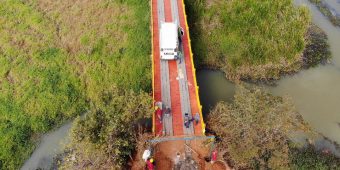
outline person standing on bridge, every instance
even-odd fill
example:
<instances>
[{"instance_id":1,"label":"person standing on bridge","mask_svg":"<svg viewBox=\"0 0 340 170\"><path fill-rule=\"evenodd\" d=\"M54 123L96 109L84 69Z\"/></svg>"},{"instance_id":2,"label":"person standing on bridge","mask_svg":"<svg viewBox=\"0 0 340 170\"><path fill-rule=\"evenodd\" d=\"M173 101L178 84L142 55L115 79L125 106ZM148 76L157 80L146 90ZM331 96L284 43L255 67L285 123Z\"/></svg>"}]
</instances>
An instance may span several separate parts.
<instances>
[{"instance_id":1,"label":"person standing on bridge","mask_svg":"<svg viewBox=\"0 0 340 170\"><path fill-rule=\"evenodd\" d=\"M183 28L179 26L178 29L178 37L180 44L179 46L181 46L182 42L182 39L184 35L184 29ZM181 64L183 56L182 52L179 50L182 48L178 48L178 54L177 59L179 60L179 64Z\"/></svg>"},{"instance_id":2,"label":"person standing on bridge","mask_svg":"<svg viewBox=\"0 0 340 170\"><path fill-rule=\"evenodd\" d=\"M188 113L185 113L184 122L184 126L187 128L191 127L190 126L190 122Z\"/></svg>"},{"instance_id":3,"label":"person standing on bridge","mask_svg":"<svg viewBox=\"0 0 340 170\"><path fill-rule=\"evenodd\" d=\"M172 110L168 107L166 107L164 111L164 115L167 117L170 117L171 111Z\"/></svg>"},{"instance_id":4,"label":"person standing on bridge","mask_svg":"<svg viewBox=\"0 0 340 170\"><path fill-rule=\"evenodd\" d=\"M162 110L157 106L155 107L156 111L156 115L160 123L162 123Z\"/></svg>"},{"instance_id":5,"label":"person standing on bridge","mask_svg":"<svg viewBox=\"0 0 340 170\"><path fill-rule=\"evenodd\" d=\"M216 163L217 157L217 150L215 149L211 154L211 163L212 165L215 161Z\"/></svg>"},{"instance_id":6,"label":"person standing on bridge","mask_svg":"<svg viewBox=\"0 0 340 170\"><path fill-rule=\"evenodd\" d=\"M182 60L182 58L183 56L181 51L178 51L178 55L177 59L179 60L179 64L181 64Z\"/></svg>"},{"instance_id":7,"label":"person standing on bridge","mask_svg":"<svg viewBox=\"0 0 340 170\"><path fill-rule=\"evenodd\" d=\"M200 118L199 113L196 113L194 117L196 125L199 123Z\"/></svg>"},{"instance_id":8,"label":"person standing on bridge","mask_svg":"<svg viewBox=\"0 0 340 170\"><path fill-rule=\"evenodd\" d=\"M178 151L174 160L174 167L175 169L179 169L180 163L180 157L181 157L179 152Z\"/></svg>"},{"instance_id":9,"label":"person standing on bridge","mask_svg":"<svg viewBox=\"0 0 340 170\"><path fill-rule=\"evenodd\" d=\"M179 42L182 42L182 39L184 35L184 29L183 28L179 26L178 29L178 36Z\"/></svg>"},{"instance_id":10,"label":"person standing on bridge","mask_svg":"<svg viewBox=\"0 0 340 170\"><path fill-rule=\"evenodd\" d=\"M146 162L148 170L154 170L155 169L154 166L154 162L153 158L149 158L149 160L148 158Z\"/></svg>"},{"instance_id":11,"label":"person standing on bridge","mask_svg":"<svg viewBox=\"0 0 340 170\"><path fill-rule=\"evenodd\" d=\"M184 124L186 128L189 128L192 121L193 123L194 119L195 118L190 118L188 113L185 113Z\"/></svg>"}]
</instances>

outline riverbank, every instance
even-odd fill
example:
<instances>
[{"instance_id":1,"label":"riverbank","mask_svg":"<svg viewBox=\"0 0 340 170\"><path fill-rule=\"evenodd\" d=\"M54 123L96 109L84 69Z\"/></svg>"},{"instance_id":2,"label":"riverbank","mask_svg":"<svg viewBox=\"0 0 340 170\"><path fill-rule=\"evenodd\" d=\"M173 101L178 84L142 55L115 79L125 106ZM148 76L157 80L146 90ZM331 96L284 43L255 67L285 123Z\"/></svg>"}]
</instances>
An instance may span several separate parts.
<instances>
[{"instance_id":1,"label":"riverbank","mask_svg":"<svg viewBox=\"0 0 340 170\"><path fill-rule=\"evenodd\" d=\"M319 64L323 64L323 65L332 63L331 62L331 56L330 47L328 42L328 38L325 32L316 25L312 23L309 27L307 32L306 37L307 44L301 57L302 66L301 69L307 69L309 68L318 66Z\"/></svg>"},{"instance_id":2,"label":"riverbank","mask_svg":"<svg viewBox=\"0 0 340 170\"><path fill-rule=\"evenodd\" d=\"M308 0L312 3L315 4L322 14L326 16L335 26L340 26L340 11L335 10L332 6L325 1L323 0Z\"/></svg>"}]
</instances>

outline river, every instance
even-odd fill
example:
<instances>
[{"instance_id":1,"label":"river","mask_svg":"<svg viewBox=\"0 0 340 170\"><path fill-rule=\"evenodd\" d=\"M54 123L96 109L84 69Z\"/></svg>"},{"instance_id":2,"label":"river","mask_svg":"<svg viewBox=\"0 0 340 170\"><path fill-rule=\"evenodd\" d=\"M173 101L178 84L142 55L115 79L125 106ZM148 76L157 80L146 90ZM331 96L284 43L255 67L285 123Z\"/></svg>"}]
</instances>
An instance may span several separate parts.
<instances>
[{"instance_id":1,"label":"river","mask_svg":"<svg viewBox=\"0 0 340 170\"><path fill-rule=\"evenodd\" d=\"M72 122L67 122L61 127L57 129L56 130L46 134L42 137L41 141L31 156L24 164L21 169L22 170L35 170L40 168L41 169L51 169L53 161L53 158L58 154L63 152L63 149L65 145L66 144L70 141L69 134L68 136L71 126L72 126Z\"/></svg>"},{"instance_id":2,"label":"river","mask_svg":"<svg viewBox=\"0 0 340 170\"><path fill-rule=\"evenodd\" d=\"M319 132L323 134L332 140L340 143L340 127L338 123L340 123L340 47L340 29L332 25L332 24L325 16L320 13L316 7L312 5L306 0L298 0L295 2L299 5L304 4L309 7L312 13L314 23L324 30L328 37L333 60L333 64L331 65L320 66L312 69L304 70L293 76L289 76L284 78L278 82L278 86L267 88L274 94L279 95L283 95L287 94L291 96L299 112L303 115L304 119L308 122Z\"/></svg>"},{"instance_id":3,"label":"river","mask_svg":"<svg viewBox=\"0 0 340 170\"><path fill-rule=\"evenodd\" d=\"M337 15L340 15L340 1L338 0L324 0L324 1L327 5L328 6L330 7L332 12L334 11Z\"/></svg>"},{"instance_id":4,"label":"river","mask_svg":"<svg viewBox=\"0 0 340 170\"><path fill-rule=\"evenodd\" d=\"M261 85L266 89L275 95L286 95L291 96L297 109L308 123L317 131L334 141L340 144L340 28L333 26L329 20L319 12L317 8L311 4L306 0L295 0L296 5L305 5L311 10L313 22L328 34L333 63L328 65L322 65L318 67L300 71L300 72L292 76L283 77L280 81L277 82L277 86L271 86ZM197 78L200 89L200 96L203 107L203 112L207 113L211 107L215 105L217 101L231 101L235 88L233 84L225 79L225 77L222 72L207 70L201 70L197 72ZM337 5L334 9L340 9L340 3L334 0L329 0L330 4Z\"/></svg>"}]
</instances>

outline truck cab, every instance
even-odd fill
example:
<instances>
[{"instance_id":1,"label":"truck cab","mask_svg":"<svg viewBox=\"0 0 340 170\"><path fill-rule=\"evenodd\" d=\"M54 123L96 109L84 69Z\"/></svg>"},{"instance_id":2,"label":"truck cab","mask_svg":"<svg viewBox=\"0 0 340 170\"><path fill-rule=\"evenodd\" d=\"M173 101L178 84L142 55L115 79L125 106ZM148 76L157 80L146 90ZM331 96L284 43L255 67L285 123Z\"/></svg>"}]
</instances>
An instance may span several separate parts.
<instances>
[{"instance_id":1,"label":"truck cab","mask_svg":"<svg viewBox=\"0 0 340 170\"><path fill-rule=\"evenodd\" d=\"M177 24L176 23L168 22L163 22L162 24L161 22L160 37L160 58L163 60L174 60L178 58L178 49L179 43L179 28Z\"/></svg>"}]
</instances>

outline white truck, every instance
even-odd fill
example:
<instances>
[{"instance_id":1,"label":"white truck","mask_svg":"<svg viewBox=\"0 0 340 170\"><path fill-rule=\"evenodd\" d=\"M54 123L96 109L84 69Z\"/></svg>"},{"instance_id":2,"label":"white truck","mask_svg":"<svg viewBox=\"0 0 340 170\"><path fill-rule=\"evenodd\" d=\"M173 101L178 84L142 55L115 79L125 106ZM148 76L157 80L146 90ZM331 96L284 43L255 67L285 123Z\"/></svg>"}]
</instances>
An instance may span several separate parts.
<instances>
[{"instance_id":1,"label":"white truck","mask_svg":"<svg viewBox=\"0 0 340 170\"><path fill-rule=\"evenodd\" d=\"M163 22L162 24L161 22L160 37L160 58L163 60L173 60L178 58L178 51L179 41L183 35L184 33L182 28L178 27L179 26L175 23L169 22Z\"/></svg>"}]
</instances>

